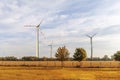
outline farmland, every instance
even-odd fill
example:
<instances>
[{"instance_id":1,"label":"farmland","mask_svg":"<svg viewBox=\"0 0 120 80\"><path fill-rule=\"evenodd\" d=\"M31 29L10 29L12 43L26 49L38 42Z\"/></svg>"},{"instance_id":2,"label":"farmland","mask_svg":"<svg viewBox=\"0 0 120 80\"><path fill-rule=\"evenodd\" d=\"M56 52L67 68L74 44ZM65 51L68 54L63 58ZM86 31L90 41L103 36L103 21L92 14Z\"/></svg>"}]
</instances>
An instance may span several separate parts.
<instances>
[{"instance_id":1,"label":"farmland","mask_svg":"<svg viewBox=\"0 0 120 80\"><path fill-rule=\"evenodd\" d=\"M15 67L11 67L1 66L0 69L0 80L119 80L120 78L120 68L62 68L58 67L60 68L46 67L48 68L44 67L22 67L24 66L20 67L19 66Z\"/></svg>"},{"instance_id":2,"label":"farmland","mask_svg":"<svg viewBox=\"0 0 120 80\"><path fill-rule=\"evenodd\" d=\"M120 80L120 62L118 61L84 61L80 62L76 61L64 61L64 65L62 68L60 61L0 61L0 80Z\"/></svg>"},{"instance_id":3,"label":"farmland","mask_svg":"<svg viewBox=\"0 0 120 80\"><path fill-rule=\"evenodd\" d=\"M80 62L76 61L64 61L64 67L71 68L81 67L86 68L119 68L120 66L120 62L118 61L84 61ZM61 62L59 61L0 61L0 66L30 66L45 67L61 67Z\"/></svg>"}]
</instances>

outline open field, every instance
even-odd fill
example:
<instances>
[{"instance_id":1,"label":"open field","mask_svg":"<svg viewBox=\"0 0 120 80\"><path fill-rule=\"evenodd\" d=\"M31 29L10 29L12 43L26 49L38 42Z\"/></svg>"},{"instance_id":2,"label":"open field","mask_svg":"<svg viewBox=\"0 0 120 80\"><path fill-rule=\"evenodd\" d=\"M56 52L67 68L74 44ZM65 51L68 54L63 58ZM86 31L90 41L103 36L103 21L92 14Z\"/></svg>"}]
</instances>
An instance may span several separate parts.
<instances>
[{"instance_id":1,"label":"open field","mask_svg":"<svg viewBox=\"0 0 120 80\"><path fill-rule=\"evenodd\" d=\"M0 80L120 80L120 68L59 68L61 67L57 68L49 67L45 68L41 67L9 67L4 66L0 67Z\"/></svg>"},{"instance_id":2,"label":"open field","mask_svg":"<svg viewBox=\"0 0 120 80\"><path fill-rule=\"evenodd\" d=\"M64 67L67 67L72 68L70 67L74 68L78 67L89 68L120 68L120 62L118 61L84 61L80 62L76 61L64 61ZM61 62L59 61L0 61L0 66L32 66L47 67L61 67Z\"/></svg>"}]
</instances>

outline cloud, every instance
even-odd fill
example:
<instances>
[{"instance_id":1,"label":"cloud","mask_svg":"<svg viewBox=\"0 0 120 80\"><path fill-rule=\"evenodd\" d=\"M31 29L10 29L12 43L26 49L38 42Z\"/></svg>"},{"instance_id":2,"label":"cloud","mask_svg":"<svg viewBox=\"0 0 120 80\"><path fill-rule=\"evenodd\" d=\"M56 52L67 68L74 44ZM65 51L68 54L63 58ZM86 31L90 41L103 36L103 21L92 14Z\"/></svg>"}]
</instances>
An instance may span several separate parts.
<instances>
[{"instance_id":1,"label":"cloud","mask_svg":"<svg viewBox=\"0 0 120 80\"><path fill-rule=\"evenodd\" d=\"M1 42L0 40L1 45L1 49L0 53L2 53L1 56L14 55L19 57L27 55L35 55L35 49L36 29L34 28L24 27L24 25L38 25L40 22L42 18L44 18L43 22L42 22L40 30L44 33L44 36L40 34L40 55L41 57L45 56L49 56L49 49L48 44L50 44L52 40L54 44L53 52L55 53L57 47L65 45L68 46L68 47L71 52L71 57L76 47L82 47L86 49L88 53L88 58L90 55L90 51L89 38L86 37L86 34L91 34L97 33L97 34L94 39L94 46L95 46L94 50L95 56L102 56L105 54L112 55L120 46L116 44L120 44L119 40L120 34L119 32L120 18L119 12L120 13L119 5L120 1L118 0L115 1L111 0L92 0L94 1L88 0L74 0L76 1L70 0L63 0L57 1L59 0L53 0L53 2L52 2L48 0L35 0L31 1L27 0L14 0L16 1L8 0L1 0L0 3L0 36ZM44 37L45 35L46 39Z\"/></svg>"}]
</instances>

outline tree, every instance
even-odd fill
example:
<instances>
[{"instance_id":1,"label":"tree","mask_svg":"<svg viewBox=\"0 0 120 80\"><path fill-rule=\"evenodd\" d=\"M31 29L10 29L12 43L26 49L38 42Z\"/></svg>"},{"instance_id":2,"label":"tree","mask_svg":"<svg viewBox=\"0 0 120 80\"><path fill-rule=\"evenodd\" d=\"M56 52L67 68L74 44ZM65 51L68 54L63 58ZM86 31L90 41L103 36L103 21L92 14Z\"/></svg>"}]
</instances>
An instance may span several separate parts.
<instances>
[{"instance_id":1,"label":"tree","mask_svg":"<svg viewBox=\"0 0 120 80\"><path fill-rule=\"evenodd\" d=\"M103 55L105 56L101 59L104 61L109 61L111 59L107 56L109 55Z\"/></svg>"},{"instance_id":2,"label":"tree","mask_svg":"<svg viewBox=\"0 0 120 80\"><path fill-rule=\"evenodd\" d=\"M56 53L55 56L57 59L61 61L62 65L63 68L63 61L68 59L69 57L69 53L68 49L64 46L65 47L60 47L58 48Z\"/></svg>"},{"instance_id":3,"label":"tree","mask_svg":"<svg viewBox=\"0 0 120 80\"><path fill-rule=\"evenodd\" d=\"M117 51L114 55L114 59L117 61L120 61L120 51Z\"/></svg>"},{"instance_id":4,"label":"tree","mask_svg":"<svg viewBox=\"0 0 120 80\"><path fill-rule=\"evenodd\" d=\"M73 54L74 60L76 60L81 61L86 60L87 54L85 50L86 49L80 48L76 48L74 55Z\"/></svg>"}]
</instances>

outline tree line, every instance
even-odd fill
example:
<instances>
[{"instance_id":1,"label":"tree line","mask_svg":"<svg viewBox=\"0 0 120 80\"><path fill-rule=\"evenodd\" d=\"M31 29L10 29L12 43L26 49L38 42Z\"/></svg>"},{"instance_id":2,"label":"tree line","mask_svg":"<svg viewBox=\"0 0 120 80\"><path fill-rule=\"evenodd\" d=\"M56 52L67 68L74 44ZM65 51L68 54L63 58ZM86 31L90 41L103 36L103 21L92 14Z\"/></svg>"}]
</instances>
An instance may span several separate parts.
<instances>
[{"instance_id":1,"label":"tree line","mask_svg":"<svg viewBox=\"0 0 120 80\"><path fill-rule=\"evenodd\" d=\"M76 48L74 53L73 56L73 57L68 56L70 55L70 54L68 49L64 46L63 47L59 47L56 52L55 54L55 58L50 58L44 57L40 58L33 56L25 56L21 58L17 59L19 58L13 56L1 57L0 56L0 61L62 61L60 62L67 61L86 61L84 60L89 61L91 61L91 58L87 58L87 53L85 49L81 48ZM99 57L93 57L92 61L109 61L113 60L120 61L120 51L118 51L112 55L110 59L108 56L109 55L103 55L105 56L101 58Z\"/></svg>"}]
</instances>

